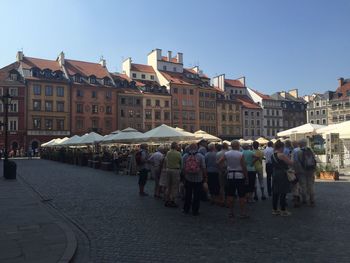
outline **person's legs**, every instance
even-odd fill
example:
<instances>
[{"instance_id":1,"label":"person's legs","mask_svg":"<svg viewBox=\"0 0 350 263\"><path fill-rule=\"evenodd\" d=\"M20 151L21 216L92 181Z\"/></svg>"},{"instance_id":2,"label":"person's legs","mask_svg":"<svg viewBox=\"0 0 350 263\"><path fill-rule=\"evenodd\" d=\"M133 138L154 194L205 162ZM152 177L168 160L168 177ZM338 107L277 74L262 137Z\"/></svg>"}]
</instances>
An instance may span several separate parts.
<instances>
[{"instance_id":1,"label":"person's legs","mask_svg":"<svg viewBox=\"0 0 350 263\"><path fill-rule=\"evenodd\" d=\"M170 195L171 197L172 189L172 182L173 184L172 179L173 179L172 176L172 171L171 169L167 169L166 174L167 172L166 177L166 189L167 187L166 195L166 199L165 197L166 202L165 205L166 205L170 202L171 198Z\"/></svg>"},{"instance_id":2,"label":"person's legs","mask_svg":"<svg viewBox=\"0 0 350 263\"><path fill-rule=\"evenodd\" d=\"M249 179L248 188L248 196L249 200L247 201L251 202L253 201L253 197L255 188L256 177L256 173L255 171L251 171L249 172L248 173L248 181Z\"/></svg>"},{"instance_id":3,"label":"person's legs","mask_svg":"<svg viewBox=\"0 0 350 263\"><path fill-rule=\"evenodd\" d=\"M220 205L224 205L225 195L225 179L226 173L225 175L224 171L220 171L219 174L219 182L220 186L219 195L219 203Z\"/></svg>"},{"instance_id":4,"label":"person's legs","mask_svg":"<svg viewBox=\"0 0 350 263\"><path fill-rule=\"evenodd\" d=\"M301 194L302 202L305 203L307 202L307 191L306 187L307 188L306 176L304 173L300 175L299 180Z\"/></svg>"},{"instance_id":5,"label":"person's legs","mask_svg":"<svg viewBox=\"0 0 350 263\"><path fill-rule=\"evenodd\" d=\"M284 193L279 195L280 201L280 203L281 211L285 211L286 209L286 194Z\"/></svg>"},{"instance_id":6,"label":"person's legs","mask_svg":"<svg viewBox=\"0 0 350 263\"><path fill-rule=\"evenodd\" d=\"M139 172L139 182L138 180L139 187L139 191L140 195L146 195L146 193L144 191L144 187L146 184L147 180L148 170L144 169L141 169Z\"/></svg>"},{"instance_id":7,"label":"person's legs","mask_svg":"<svg viewBox=\"0 0 350 263\"><path fill-rule=\"evenodd\" d=\"M258 179L261 192L261 196L262 200L265 200L266 199L264 191L264 183L263 176L263 172L258 172Z\"/></svg>"},{"instance_id":8,"label":"person's legs","mask_svg":"<svg viewBox=\"0 0 350 263\"><path fill-rule=\"evenodd\" d=\"M237 190L237 194L239 198L240 214L241 217L247 217L246 205L245 190L244 179L235 179L236 188Z\"/></svg>"},{"instance_id":9,"label":"person's legs","mask_svg":"<svg viewBox=\"0 0 350 263\"><path fill-rule=\"evenodd\" d=\"M234 179L227 179L226 182L225 193L226 191L226 204L229 209L229 216L232 217L234 216L234 195L236 190L235 188Z\"/></svg>"},{"instance_id":10,"label":"person's legs","mask_svg":"<svg viewBox=\"0 0 350 263\"><path fill-rule=\"evenodd\" d=\"M312 206L314 203L314 183L315 179L314 174L315 173L311 172L306 175L306 183L307 195L309 199L308 200Z\"/></svg>"},{"instance_id":11,"label":"person's legs","mask_svg":"<svg viewBox=\"0 0 350 263\"><path fill-rule=\"evenodd\" d=\"M180 173L180 171L178 170L173 170L172 175L172 187L171 189L170 200L173 205L175 205L175 201L179 191Z\"/></svg>"},{"instance_id":12,"label":"person's legs","mask_svg":"<svg viewBox=\"0 0 350 263\"><path fill-rule=\"evenodd\" d=\"M183 209L185 213L188 213L191 207L192 199L192 195L193 187L192 185L193 183L186 180L185 183L185 198L184 207Z\"/></svg>"},{"instance_id":13,"label":"person's legs","mask_svg":"<svg viewBox=\"0 0 350 263\"><path fill-rule=\"evenodd\" d=\"M278 210L278 204L279 198L279 194L275 193L273 193L272 196L272 200L273 210L276 211Z\"/></svg>"},{"instance_id":14,"label":"person's legs","mask_svg":"<svg viewBox=\"0 0 350 263\"><path fill-rule=\"evenodd\" d=\"M268 195L271 196L272 194L272 177L273 169L272 164L267 163L266 166L267 182L267 187Z\"/></svg>"},{"instance_id":15,"label":"person's legs","mask_svg":"<svg viewBox=\"0 0 350 263\"><path fill-rule=\"evenodd\" d=\"M192 207L192 211L194 215L198 215L199 210L200 206L200 199L203 186L201 182L195 182L197 183L192 183L193 185L193 198Z\"/></svg>"}]
</instances>

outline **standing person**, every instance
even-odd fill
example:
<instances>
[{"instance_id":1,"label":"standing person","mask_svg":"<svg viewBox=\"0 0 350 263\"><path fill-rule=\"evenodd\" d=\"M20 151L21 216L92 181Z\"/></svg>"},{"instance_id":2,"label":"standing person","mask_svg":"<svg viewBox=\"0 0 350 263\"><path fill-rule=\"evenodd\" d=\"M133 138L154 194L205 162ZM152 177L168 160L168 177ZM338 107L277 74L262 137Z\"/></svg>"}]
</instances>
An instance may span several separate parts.
<instances>
[{"instance_id":1,"label":"standing person","mask_svg":"<svg viewBox=\"0 0 350 263\"><path fill-rule=\"evenodd\" d=\"M135 154L135 158L138 170L139 178L138 185L139 183L139 192L140 196L148 196L148 195L144 190L144 188L146 184L149 170L147 162L149 154L148 153L148 145L146 144L141 144L140 146L140 150Z\"/></svg>"},{"instance_id":2,"label":"standing person","mask_svg":"<svg viewBox=\"0 0 350 263\"><path fill-rule=\"evenodd\" d=\"M178 150L178 145L176 142L172 142L170 152L169 150L166 156L166 185L167 189L165 206L168 207L178 207L178 206L175 201L179 189L180 175L182 163L182 159L181 154Z\"/></svg>"},{"instance_id":3,"label":"standing person","mask_svg":"<svg viewBox=\"0 0 350 263\"><path fill-rule=\"evenodd\" d=\"M275 151L272 156L273 174L273 182L272 186L273 194L273 209L272 214L275 215L288 216L292 214L286 210L286 196L289 191L290 193L290 183L287 175L288 165L292 166L293 162L283 153L284 149L284 143L280 141L275 142ZM278 202L280 205L280 210L278 210Z\"/></svg>"},{"instance_id":4,"label":"standing person","mask_svg":"<svg viewBox=\"0 0 350 263\"><path fill-rule=\"evenodd\" d=\"M298 165L298 152L301 150L297 141L293 141L292 143L293 149L291 155L291 160L292 160L294 164L294 168L293 166L295 172L296 180L292 185L291 191L293 196L293 200L294 206L295 208L300 207L301 202L300 189L300 176L301 170L299 166Z\"/></svg>"},{"instance_id":5,"label":"standing person","mask_svg":"<svg viewBox=\"0 0 350 263\"><path fill-rule=\"evenodd\" d=\"M159 146L156 152L152 154L148 161L151 165L151 170L152 178L153 176L155 182L154 195L155 198L160 198L160 186L159 184L161 171L164 160L164 148L163 146Z\"/></svg>"},{"instance_id":6,"label":"standing person","mask_svg":"<svg viewBox=\"0 0 350 263\"><path fill-rule=\"evenodd\" d=\"M119 173L119 156L117 148L113 151L113 160L114 170L118 175Z\"/></svg>"},{"instance_id":7,"label":"standing person","mask_svg":"<svg viewBox=\"0 0 350 263\"><path fill-rule=\"evenodd\" d=\"M239 200L240 214L240 218L247 218L248 216L246 210L246 183L248 179L247 170L243 154L240 150L240 145L238 141L232 141L231 144L232 150L227 151L219 160L219 164L225 162L226 162L227 166L227 175L226 186L227 202L230 209L229 217L234 218L234 197L238 195Z\"/></svg>"},{"instance_id":8,"label":"standing person","mask_svg":"<svg viewBox=\"0 0 350 263\"><path fill-rule=\"evenodd\" d=\"M205 163L205 159L203 155L198 152L198 148L197 144L192 143L189 147L188 152L183 157L183 168L185 179L185 200L183 210L183 212L187 214L192 207L192 212L194 216L199 215L200 202L201 194L203 187L203 183L207 181L207 173Z\"/></svg>"},{"instance_id":9,"label":"standing person","mask_svg":"<svg viewBox=\"0 0 350 263\"><path fill-rule=\"evenodd\" d=\"M207 152L207 141L203 139L198 143L198 152L202 154L203 156L204 158Z\"/></svg>"},{"instance_id":10,"label":"standing person","mask_svg":"<svg viewBox=\"0 0 350 263\"><path fill-rule=\"evenodd\" d=\"M254 141L253 144L253 151L255 158L254 165L258 178L259 185L261 190L261 198L262 200L266 200L266 197L264 192L264 188L263 171L262 160L264 156L263 152L259 150L259 143L256 141ZM258 200L257 189L257 187L255 187L255 189L254 200Z\"/></svg>"},{"instance_id":11,"label":"standing person","mask_svg":"<svg viewBox=\"0 0 350 263\"><path fill-rule=\"evenodd\" d=\"M227 169L227 165L225 160L220 163L219 161L224 155L228 150L228 145L227 143L223 143L222 145L222 149L217 153L217 161L219 168L219 174L220 192L220 198L219 196L220 205L223 206L225 205L225 189L226 181Z\"/></svg>"},{"instance_id":12,"label":"standing person","mask_svg":"<svg viewBox=\"0 0 350 263\"><path fill-rule=\"evenodd\" d=\"M205 156L205 160L208 178L208 184L209 192L211 196L211 199L212 203L217 204L219 203L220 184L219 179L219 169L216 158L217 156L216 148L214 143L210 143L208 146L209 153L208 151Z\"/></svg>"},{"instance_id":13,"label":"standing person","mask_svg":"<svg viewBox=\"0 0 350 263\"><path fill-rule=\"evenodd\" d=\"M293 151L292 145L290 140L287 140L283 143L285 144L283 153L291 159L292 149Z\"/></svg>"},{"instance_id":14,"label":"standing person","mask_svg":"<svg viewBox=\"0 0 350 263\"><path fill-rule=\"evenodd\" d=\"M255 191L256 171L254 165L254 161L255 157L253 152L250 148L248 144L244 144L243 147L243 155L244 159L247 169L248 178L247 195L247 199L248 203L252 203L254 202L253 197L253 195Z\"/></svg>"},{"instance_id":15,"label":"standing person","mask_svg":"<svg viewBox=\"0 0 350 263\"><path fill-rule=\"evenodd\" d=\"M300 149L298 152L298 164L300 175L300 182L302 197L302 201L305 205L308 201L311 207L315 205L314 192L315 171L316 169L316 159L314 154L312 150L307 146L307 142L305 138L299 141Z\"/></svg>"},{"instance_id":16,"label":"standing person","mask_svg":"<svg viewBox=\"0 0 350 263\"><path fill-rule=\"evenodd\" d=\"M273 169L272 162L271 158L274 152L273 145L274 144L270 141L269 141L265 150L264 151L265 160L266 164L265 169L266 167L267 181L267 187L268 195L271 196L272 194L272 177Z\"/></svg>"}]
</instances>

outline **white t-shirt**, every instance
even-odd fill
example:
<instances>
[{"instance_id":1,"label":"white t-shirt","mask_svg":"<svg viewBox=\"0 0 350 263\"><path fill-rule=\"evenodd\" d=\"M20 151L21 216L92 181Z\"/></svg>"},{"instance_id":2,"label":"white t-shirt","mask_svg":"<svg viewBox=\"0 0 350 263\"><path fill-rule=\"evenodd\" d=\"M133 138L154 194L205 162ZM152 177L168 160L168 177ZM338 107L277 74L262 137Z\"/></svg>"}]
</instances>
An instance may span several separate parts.
<instances>
[{"instance_id":1,"label":"white t-shirt","mask_svg":"<svg viewBox=\"0 0 350 263\"><path fill-rule=\"evenodd\" d=\"M272 161L271 158L274 152L274 149L272 147L268 147L264 150L264 154L266 162L266 163L270 163L271 165Z\"/></svg>"},{"instance_id":2,"label":"white t-shirt","mask_svg":"<svg viewBox=\"0 0 350 263\"><path fill-rule=\"evenodd\" d=\"M225 153L225 157L227 166L228 176L227 174L228 179L233 179L233 177L237 179L241 179L244 178L243 172L243 169L241 165L241 160L243 155L242 152L235 150L230 150ZM240 171L239 173L231 174L230 171Z\"/></svg>"}]
</instances>

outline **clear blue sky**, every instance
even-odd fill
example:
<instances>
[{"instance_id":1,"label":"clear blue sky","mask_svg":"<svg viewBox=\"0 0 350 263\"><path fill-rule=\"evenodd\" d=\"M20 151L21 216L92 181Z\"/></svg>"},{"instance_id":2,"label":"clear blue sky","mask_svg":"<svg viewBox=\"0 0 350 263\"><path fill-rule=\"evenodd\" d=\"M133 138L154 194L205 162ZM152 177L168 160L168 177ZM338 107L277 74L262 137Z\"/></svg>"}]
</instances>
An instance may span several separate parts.
<instances>
[{"instance_id":1,"label":"clear blue sky","mask_svg":"<svg viewBox=\"0 0 350 263\"><path fill-rule=\"evenodd\" d=\"M97 62L102 54L107 60L107 65L111 71L120 71L122 58L131 57L135 63L146 63L146 56L153 48L184 52L184 66L199 65L210 77L224 72L228 78L247 77L247 85L266 93L295 88L299 88L301 94L324 91L337 88L337 77L350 78L350 1L344 0L327 1L323 0L239 0L216 0L210 1L188 0L164 1L160 0L90 1L66 0L52 1L1 0L0 5L0 26L1 30L0 47L0 68L14 61L17 50L23 49L25 55L35 57L54 59L62 49L68 58Z\"/></svg>"}]
</instances>

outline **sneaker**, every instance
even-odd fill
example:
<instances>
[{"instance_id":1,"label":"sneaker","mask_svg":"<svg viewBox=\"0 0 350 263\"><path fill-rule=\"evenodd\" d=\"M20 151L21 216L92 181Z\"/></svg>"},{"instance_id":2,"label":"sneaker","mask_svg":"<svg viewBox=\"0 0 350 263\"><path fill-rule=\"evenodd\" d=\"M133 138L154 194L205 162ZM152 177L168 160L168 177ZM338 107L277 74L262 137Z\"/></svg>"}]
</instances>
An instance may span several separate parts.
<instances>
[{"instance_id":1,"label":"sneaker","mask_svg":"<svg viewBox=\"0 0 350 263\"><path fill-rule=\"evenodd\" d=\"M292 213L286 210L283 211L281 211L280 215L284 217L290 216L291 214Z\"/></svg>"},{"instance_id":2,"label":"sneaker","mask_svg":"<svg viewBox=\"0 0 350 263\"><path fill-rule=\"evenodd\" d=\"M276 215L281 215L281 211L279 210L272 210L272 215L278 216Z\"/></svg>"}]
</instances>

